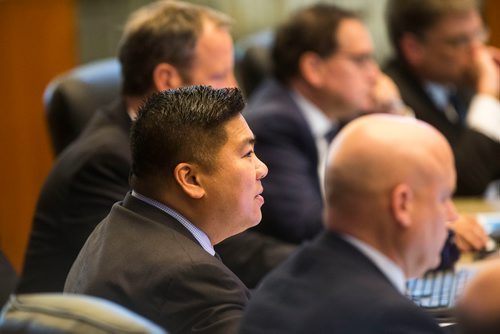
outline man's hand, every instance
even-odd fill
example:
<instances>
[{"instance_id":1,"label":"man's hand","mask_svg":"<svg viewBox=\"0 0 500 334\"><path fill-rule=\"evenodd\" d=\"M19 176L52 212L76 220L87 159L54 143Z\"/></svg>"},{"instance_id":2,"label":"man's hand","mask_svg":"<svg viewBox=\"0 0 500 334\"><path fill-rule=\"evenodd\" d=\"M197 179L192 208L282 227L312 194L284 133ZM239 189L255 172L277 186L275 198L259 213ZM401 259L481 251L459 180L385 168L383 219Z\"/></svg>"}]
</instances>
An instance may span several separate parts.
<instances>
[{"instance_id":1,"label":"man's hand","mask_svg":"<svg viewBox=\"0 0 500 334\"><path fill-rule=\"evenodd\" d=\"M477 219L473 216L465 215L461 215L458 219L453 222L448 223L448 227L455 232L455 242L460 251L477 251L485 247L488 240L488 236L482 226L478 223Z\"/></svg>"},{"instance_id":2,"label":"man's hand","mask_svg":"<svg viewBox=\"0 0 500 334\"><path fill-rule=\"evenodd\" d=\"M409 108L404 104L401 98L400 93L398 88L391 78L385 74L381 72L378 77L376 83L372 92L373 108L372 112L388 113L406 115L410 115L413 114L409 112Z\"/></svg>"},{"instance_id":3,"label":"man's hand","mask_svg":"<svg viewBox=\"0 0 500 334\"><path fill-rule=\"evenodd\" d=\"M477 89L478 93L490 95L498 99L500 95L500 49L494 47L480 46L474 52L475 65L477 73Z\"/></svg>"}]
</instances>

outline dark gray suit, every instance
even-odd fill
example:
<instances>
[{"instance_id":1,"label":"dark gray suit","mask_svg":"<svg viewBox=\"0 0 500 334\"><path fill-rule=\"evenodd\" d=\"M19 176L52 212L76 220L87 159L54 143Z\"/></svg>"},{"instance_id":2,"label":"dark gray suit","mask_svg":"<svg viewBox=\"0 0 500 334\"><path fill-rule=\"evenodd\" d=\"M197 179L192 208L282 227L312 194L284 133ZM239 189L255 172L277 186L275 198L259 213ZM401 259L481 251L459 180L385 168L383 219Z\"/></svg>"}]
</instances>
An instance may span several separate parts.
<instances>
[{"instance_id":1,"label":"dark gray suit","mask_svg":"<svg viewBox=\"0 0 500 334\"><path fill-rule=\"evenodd\" d=\"M65 286L65 292L89 294L111 300L128 308L159 324L173 333L236 333L244 306L248 302L249 292L241 281L218 259L206 252L186 228L168 214L128 194L122 202L115 204L107 217L98 225L85 244L70 271Z\"/></svg>"},{"instance_id":2,"label":"dark gray suit","mask_svg":"<svg viewBox=\"0 0 500 334\"><path fill-rule=\"evenodd\" d=\"M441 329L429 315L400 293L376 266L364 254L332 232L323 232L312 242L307 244L268 276L258 290L254 292L243 317L240 334L287 333L336 333L340 334L385 333L403 333L407 334L418 333L442 333Z\"/></svg>"},{"instance_id":3,"label":"dark gray suit","mask_svg":"<svg viewBox=\"0 0 500 334\"><path fill-rule=\"evenodd\" d=\"M124 103L117 101L94 116L80 137L61 154L48 177L39 197L22 275L17 293L62 291L67 274L79 251L94 228L108 213L114 203L122 199L130 188L128 181L131 159L129 136L131 122ZM250 287L254 287L267 272L283 260L293 251L294 247L253 232L244 232L223 242L217 246L217 250L227 265Z\"/></svg>"},{"instance_id":4,"label":"dark gray suit","mask_svg":"<svg viewBox=\"0 0 500 334\"><path fill-rule=\"evenodd\" d=\"M456 195L463 196L475 196L482 195L491 181L500 178L500 143L496 142L482 134L467 127L463 124L450 122L442 110L438 109L424 89L421 82L412 74L409 68L400 62L392 60L385 69L386 73L394 80L400 91L403 100L415 113L416 117L434 126L447 138L454 152L457 172L457 186ZM458 96L461 103L467 109L470 103L473 91L460 91Z\"/></svg>"}]
</instances>

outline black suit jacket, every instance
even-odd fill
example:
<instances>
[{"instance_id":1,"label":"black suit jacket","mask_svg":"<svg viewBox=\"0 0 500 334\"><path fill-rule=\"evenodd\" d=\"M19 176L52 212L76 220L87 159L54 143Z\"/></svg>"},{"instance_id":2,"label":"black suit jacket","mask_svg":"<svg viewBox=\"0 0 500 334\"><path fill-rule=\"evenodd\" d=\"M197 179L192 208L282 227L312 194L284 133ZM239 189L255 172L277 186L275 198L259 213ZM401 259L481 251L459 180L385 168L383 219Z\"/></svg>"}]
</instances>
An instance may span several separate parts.
<instances>
[{"instance_id":1,"label":"black suit jacket","mask_svg":"<svg viewBox=\"0 0 500 334\"><path fill-rule=\"evenodd\" d=\"M317 169L318 157L316 145L310 129L298 106L291 97L289 91L279 83L273 80L264 83L252 97L244 116L257 139L255 150L258 157L265 162L269 169L268 175L263 180L265 203L262 208L263 218L257 229L265 233L287 241L297 243L315 236L322 228L322 213L323 205L319 177Z\"/></svg>"},{"instance_id":2,"label":"black suit jacket","mask_svg":"<svg viewBox=\"0 0 500 334\"><path fill-rule=\"evenodd\" d=\"M244 285L220 260L206 252L186 228L168 214L128 194L123 201L114 205L109 214L92 233L82 249L70 271L65 286L65 292L89 294L111 300L128 308L159 324L172 333L236 333L244 307L248 301L249 293Z\"/></svg>"},{"instance_id":3,"label":"black suit jacket","mask_svg":"<svg viewBox=\"0 0 500 334\"><path fill-rule=\"evenodd\" d=\"M67 274L79 251L94 228L107 214L113 204L123 198L129 189L128 178L131 161L129 145L129 134L131 122L123 102L117 101L108 107L98 111L79 138L68 147L59 157L46 180L39 197L34 216L32 229L26 254L23 271L17 291L18 293L62 291Z\"/></svg>"},{"instance_id":4,"label":"black suit jacket","mask_svg":"<svg viewBox=\"0 0 500 334\"><path fill-rule=\"evenodd\" d=\"M122 199L130 188L128 181L131 159L129 136L131 122L124 103L120 101L98 112L92 119L81 136L60 155L45 183L38 200L21 280L17 290L18 293L39 292L55 292L62 291L67 274L79 251L94 228L108 213L114 203ZM255 286L267 272L281 262L294 250L293 246L253 232L244 232L217 245L217 250L227 265L251 288Z\"/></svg>"},{"instance_id":5,"label":"black suit jacket","mask_svg":"<svg viewBox=\"0 0 500 334\"><path fill-rule=\"evenodd\" d=\"M439 327L430 316L399 292L384 275L369 259L350 244L332 232L324 232L316 239L302 248L265 279L262 285L252 296L243 318L240 333L244 334L259 333L329 333L350 334L373 333L443 333Z\"/></svg>"},{"instance_id":6,"label":"black suit jacket","mask_svg":"<svg viewBox=\"0 0 500 334\"><path fill-rule=\"evenodd\" d=\"M417 118L427 122L437 128L448 140L453 150L456 159L457 179L457 188L456 195L467 196L482 195L491 181L500 178L500 143L496 142L484 135L467 127L463 124L450 122L443 112L436 107L424 89L421 82L412 74L409 68L399 61L393 60L386 66L385 71L397 84L404 102L413 109ZM460 101L468 107L472 96L471 92L461 91L459 95Z\"/></svg>"}]
</instances>

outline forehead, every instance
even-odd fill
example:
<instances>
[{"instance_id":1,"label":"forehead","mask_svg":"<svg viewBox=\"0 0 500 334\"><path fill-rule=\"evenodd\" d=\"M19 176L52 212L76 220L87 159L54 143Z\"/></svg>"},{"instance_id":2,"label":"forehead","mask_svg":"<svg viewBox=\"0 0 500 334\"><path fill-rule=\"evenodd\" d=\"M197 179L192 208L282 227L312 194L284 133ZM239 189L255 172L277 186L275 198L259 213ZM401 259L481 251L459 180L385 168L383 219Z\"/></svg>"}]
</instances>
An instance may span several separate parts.
<instances>
[{"instance_id":1,"label":"forehead","mask_svg":"<svg viewBox=\"0 0 500 334\"><path fill-rule=\"evenodd\" d=\"M196 45L195 50L197 59L210 58L211 62L216 62L221 59L226 59L233 56L233 44L231 36L227 28L217 25L211 21L205 20L203 24L203 28Z\"/></svg>"},{"instance_id":2,"label":"forehead","mask_svg":"<svg viewBox=\"0 0 500 334\"><path fill-rule=\"evenodd\" d=\"M349 18L347 19L343 19L340 23L336 34L338 45L338 49L343 51L362 52L371 52L373 48L372 42L370 34L368 30L360 20L356 19Z\"/></svg>"},{"instance_id":3,"label":"forehead","mask_svg":"<svg viewBox=\"0 0 500 334\"><path fill-rule=\"evenodd\" d=\"M237 144L251 140L255 137L254 136L242 114L238 113L235 117L233 117L225 123L224 128L226 132L228 138L227 143Z\"/></svg>"}]
</instances>

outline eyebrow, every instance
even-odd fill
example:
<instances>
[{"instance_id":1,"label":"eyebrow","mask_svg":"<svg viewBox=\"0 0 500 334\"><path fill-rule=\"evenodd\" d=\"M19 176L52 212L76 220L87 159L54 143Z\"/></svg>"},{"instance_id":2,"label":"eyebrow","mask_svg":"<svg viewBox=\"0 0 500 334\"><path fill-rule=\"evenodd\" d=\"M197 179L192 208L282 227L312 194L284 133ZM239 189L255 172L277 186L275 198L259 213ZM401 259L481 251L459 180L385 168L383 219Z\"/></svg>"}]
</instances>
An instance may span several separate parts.
<instances>
[{"instance_id":1,"label":"eyebrow","mask_svg":"<svg viewBox=\"0 0 500 334\"><path fill-rule=\"evenodd\" d=\"M248 137L241 142L239 146L242 148L246 146L247 145L255 145L256 140L255 136L251 136L253 137Z\"/></svg>"}]
</instances>

